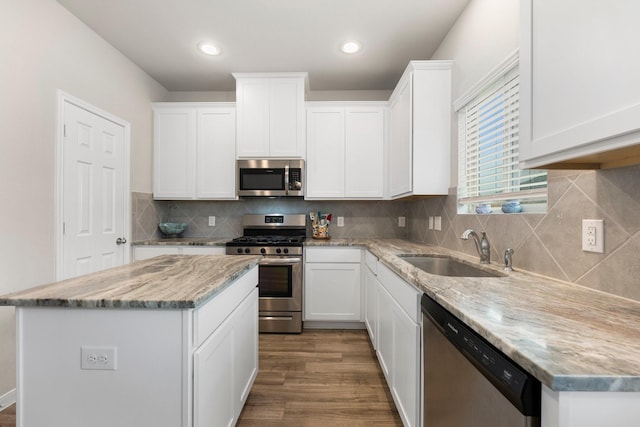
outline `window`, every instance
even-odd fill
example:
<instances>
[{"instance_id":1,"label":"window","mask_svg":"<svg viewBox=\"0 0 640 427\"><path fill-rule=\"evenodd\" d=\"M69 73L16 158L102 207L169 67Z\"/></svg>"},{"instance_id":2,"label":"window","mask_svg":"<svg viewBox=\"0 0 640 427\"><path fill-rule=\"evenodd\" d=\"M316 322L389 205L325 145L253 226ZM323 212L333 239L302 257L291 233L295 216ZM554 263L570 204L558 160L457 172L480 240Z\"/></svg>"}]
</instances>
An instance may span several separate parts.
<instances>
[{"instance_id":1,"label":"window","mask_svg":"<svg viewBox=\"0 0 640 427\"><path fill-rule=\"evenodd\" d=\"M542 170L520 170L518 162L519 123L519 75L516 57L502 67L469 95L455 104L458 115L458 213L539 212L546 212L547 186L547 172Z\"/></svg>"}]
</instances>

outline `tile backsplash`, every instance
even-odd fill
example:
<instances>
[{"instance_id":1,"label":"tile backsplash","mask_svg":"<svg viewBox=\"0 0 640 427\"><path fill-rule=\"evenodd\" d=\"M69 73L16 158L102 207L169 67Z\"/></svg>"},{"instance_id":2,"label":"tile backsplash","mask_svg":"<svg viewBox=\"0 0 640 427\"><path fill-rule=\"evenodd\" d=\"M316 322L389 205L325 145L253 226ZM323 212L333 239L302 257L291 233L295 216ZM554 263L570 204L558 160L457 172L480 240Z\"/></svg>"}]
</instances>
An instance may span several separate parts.
<instances>
[{"instance_id":1,"label":"tile backsplash","mask_svg":"<svg viewBox=\"0 0 640 427\"><path fill-rule=\"evenodd\" d=\"M397 238L408 238L407 227L398 227L398 216L406 216L408 202L400 201L308 201L293 199L244 199L236 201L153 201L151 194L134 193L133 241L139 241L162 237L157 228L157 223L163 221L184 222L188 225L183 237L233 238L242 234L241 216L248 213L276 213L291 214L315 212L332 213L333 218L330 228L330 236L337 238L362 237ZM208 226L208 216L215 216L216 227ZM337 227L337 216L344 216L344 227Z\"/></svg>"},{"instance_id":2,"label":"tile backsplash","mask_svg":"<svg viewBox=\"0 0 640 427\"><path fill-rule=\"evenodd\" d=\"M244 213L306 213L313 211L332 212L334 219L329 230L334 238L364 237L387 238L402 238L440 246L477 256L473 241L463 241L459 237L465 229L472 228L478 231L486 231L492 247L492 263L502 263L505 249L514 248L513 264L516 268L575 283L640 301L640 166L600 171L549 171L549 192L548 213L539 214L457 215L455 188L450 195L409 201L313 201L273 199L249 199L234 201L154 201L149 193L132 193L132 235L134 242L163 237L157 228L158 222L167 221L187 222L188 226L183 236L192 237L232 238L242 234L241 219ZM582 219L603 219L605 232L605 254L584 253L581 248ZM429 216L442 217L442 231L427 230ZM208 216L216 216L216 227L208 227ZM337 216L344 216L345 227L336 227ZM397 219L402 216L406 217L406 227L399 227Z\"/></svg>"},{"instance_id":3,"label":"tile backsplash","mask_svg":"<svg viewBox=\"0 0 640 427\"><path fill-rule=\"evenodd\" d=\"M640 301L640 166L624 168L600 171L549 171L548 210L547 214L458 215L455 194L411 202L408 211L409 238L414 241L433 244L477 256L474 242L460 240L460 235L468 228L486 232L492 247L492 263L503 263L504 250L514 248L513 267L567 281ZM605 254L583 252L581 244L582 219L604 219ZM442 231L428 230L428 216L442 216Z\"/></svg>"}]
</instances>

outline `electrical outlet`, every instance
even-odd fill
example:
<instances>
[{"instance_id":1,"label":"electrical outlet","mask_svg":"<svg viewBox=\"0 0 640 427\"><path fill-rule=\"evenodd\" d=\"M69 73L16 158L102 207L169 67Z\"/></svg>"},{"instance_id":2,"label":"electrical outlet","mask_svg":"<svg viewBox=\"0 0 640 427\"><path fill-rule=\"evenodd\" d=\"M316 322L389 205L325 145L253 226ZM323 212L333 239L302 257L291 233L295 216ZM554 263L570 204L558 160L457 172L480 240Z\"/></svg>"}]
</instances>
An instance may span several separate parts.
<instances>
[{"instance_id":1,"label":"electrical outlet","mask_svg":"<svg viewBox=\"0 0 640 427\"><path fill-rule=\"evenodd\" d=\"M97 347L81 346L81 369L86 370L116 370L116 363L117 347Z\"/></svg>"},{"instance_id":2,"label":"electrical outlet","mask_svg":"<svg viewBox=\"0 0 640 427\"><path fill-rule=\"evenodd\" d=\"M586 252L604 253L604 221L600 220L582 219L582 250Z\"/></svg>"},{"instance_id":3,"label":"electrical outlet","mask_svg":"<svg viewBox=\"0 0 640 427\"><path fill-rule=\"evenodd\" d=\"M338 217L337 218L337 227L344 227L344 217L340 216Z\"/></svg>"},{"instance_id":4,"label":"electrical outlet","mask_svg":"<svg viewBox=\"0 0 640 427\"><path fill-rule=\"evenodd\" d=\"M435 216L434 219L434 230L439 231L441 231L442 227L441 222L441 216Z\"/></svg>"},{"instance_id":5,"label":"electrical outlet","mask_svg":"<svg viewBox=\"0 0 640 427\"><path fill-rule=\"evenodd\" d=\"M433 230L434 226L434 217L432 216L431 215L428 219L428 228L429 230Z\"/></svg>"},{"instance_id":6,"label":"electrical outlet","mask_svg":"<svg viewBox=\"0 0 640 427\"><path fill-rule=\"evenodd\" d=\"M405 227L406 223L406 218L404 216L400 216L399 218L398 216L398 226L401 227Z\"/></svg>"},{"instance_id":7,"label":"electrical outlet","mask_svg":"<svg viewBox=\"0 0 640 427\"><path fill-rule=\"evenodd\" d=\"M208 219L208 226L213 227L216 225L216 217L214 216L209 216Z\"/></svg>"}]
</instances>

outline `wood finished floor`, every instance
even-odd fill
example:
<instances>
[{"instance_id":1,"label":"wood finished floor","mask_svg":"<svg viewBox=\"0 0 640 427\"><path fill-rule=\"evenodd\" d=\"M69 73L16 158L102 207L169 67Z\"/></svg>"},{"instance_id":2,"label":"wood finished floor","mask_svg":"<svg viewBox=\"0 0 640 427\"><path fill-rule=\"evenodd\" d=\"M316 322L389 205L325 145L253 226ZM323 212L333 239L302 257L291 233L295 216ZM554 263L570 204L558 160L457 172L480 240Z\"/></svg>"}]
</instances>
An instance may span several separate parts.
<instances>
[{"instance_id":1,"label":"wood finished floor","mask_svg":"<svg viewBox=\"0 0 640 427\"><path fill-rule=\"evenodd\" d=\"M236 426L242 427L349 426L403 426L400 419L371 345L366 331L331 331L304 331L301 335L261 334L259 338L259 373ZM15 427L15 405L0 412L0 427Z\"/></svg>"},{"instance_id":2,"label":"wood finished floor","mask_svg":"<svg viewBox=\"0 0 640 427\"><path fill-rule=\"evenodd\" d=\"M259 344L259 372L238 422L237 427L304 426L403 426L401 422L365 330L348 331L306 331L299 335L261 334Z\"/></svg>"}]
</instances>

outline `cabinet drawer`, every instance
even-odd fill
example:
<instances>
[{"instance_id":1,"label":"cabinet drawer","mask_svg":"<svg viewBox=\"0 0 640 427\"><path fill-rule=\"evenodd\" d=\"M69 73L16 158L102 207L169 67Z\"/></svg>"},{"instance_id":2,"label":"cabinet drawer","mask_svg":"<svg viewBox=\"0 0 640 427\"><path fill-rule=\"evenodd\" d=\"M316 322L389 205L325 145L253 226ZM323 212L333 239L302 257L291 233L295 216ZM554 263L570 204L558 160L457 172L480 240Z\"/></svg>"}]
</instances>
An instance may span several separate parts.
<instances>
[{"instance_id":1,"label":"cabinet drawer","mask_svg":"<svg viewBox=\"0 0 640 427\"><path fill-rule=\"evenodd\" d=\"M331 263L360 263L361 259L361 249L345 248L305 248L305 261L308 262Z\"/></svg>"},{"instance_id":2,"label":"cabinet drawer","mask_svg":"<svg viewBox=\"0 0 640 427\"><path fill-rule=\"evenodd\" d=\"M199 346L230 314L240 303L258 284L258 267L256 266L239 279L231 286L227 288L209 302L194 311L193 323L193 335L194 347Z\"/></svg>"},{"instance_id":3,"label":"cabinet drawer","mask_svg":"<svg viewBox=\"0 0 640 427\"><path fill-rule=\"evenodd\" d=\"M384 265L380 265L378 271L378 278L383 287L388 291L398 304L414 322L419 323L421 315L420 310L420 297L422 293L411 285L407 283L392 271Z\"/></svg>"},{"instance_id":4,"label":"cabinet drawer","mask_svg":"<svg viewBox=\"0 0 640 427\"><path fill-rule=\"evenodd\" d=\"M186 246L182 248L182 254L187 255L225 255L226 250L225 247L205 246Z\"/></svg>"},{"instance_id":5,"label":"cabinet drawer","mask_svg":"<svg viewBox=\"0 0 640 427\"><path fill-rule=\"evenodd\" d=\"M374 275L377 275L377 272L378 258L370 252L369 251L365 251L364 253L364 257L365 263Z\"/></svg>"}]
</instances>

